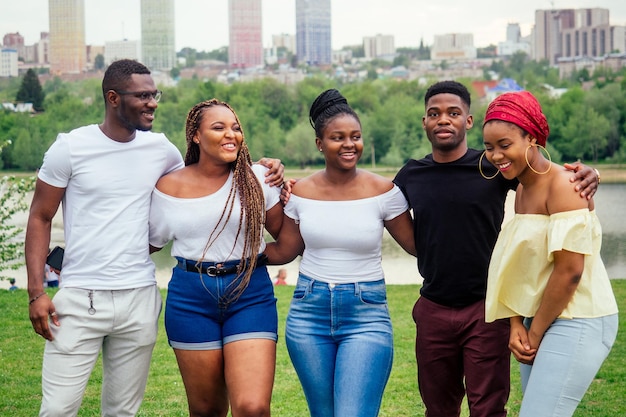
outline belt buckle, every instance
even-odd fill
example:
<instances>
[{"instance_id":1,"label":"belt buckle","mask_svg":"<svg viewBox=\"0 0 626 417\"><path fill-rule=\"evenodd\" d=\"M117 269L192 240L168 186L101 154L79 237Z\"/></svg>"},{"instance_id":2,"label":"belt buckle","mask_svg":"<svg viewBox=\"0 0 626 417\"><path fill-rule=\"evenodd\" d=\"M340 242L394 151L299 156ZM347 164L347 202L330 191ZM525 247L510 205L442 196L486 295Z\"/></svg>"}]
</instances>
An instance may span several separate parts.
<instances>
[{"instance_id":1,"label":"belt buckle","mask_svg":"<svg viewBox=\"0 0 626 417\"><path fill-rule=\"evenodd\" d=\"M206 272L208 276L214 277L218 275L218 267L214 266L210 266L206 268Z\"/></svg>"}]
</instances>

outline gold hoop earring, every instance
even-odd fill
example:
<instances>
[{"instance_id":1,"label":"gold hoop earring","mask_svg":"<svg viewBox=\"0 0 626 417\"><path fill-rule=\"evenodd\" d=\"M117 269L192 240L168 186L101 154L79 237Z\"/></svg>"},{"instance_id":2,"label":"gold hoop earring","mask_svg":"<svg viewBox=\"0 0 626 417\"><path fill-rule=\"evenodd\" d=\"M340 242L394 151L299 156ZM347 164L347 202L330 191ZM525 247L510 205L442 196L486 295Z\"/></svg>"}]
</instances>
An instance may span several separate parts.
<instances>
[{"instance_id":1,"label":"gold hoop earring","mask_svg":"<svg viewBox=\"0 0 626 417\"><path fill-rule=\"evenodd\" d=\"M535 173L539 175L544 175L548 173L551 169L552 163L551 156L545 147L536 143L534 144L536 145L529 145L526 150L525 153L525 159L528 167ZM532 167L528 159L528 150L534 146L535 146L544 151L547 155L549 162L549 164L548 169L544 172L539 172Z\"/></svg>"},{"instance_id":2,"label":"gold hoop earring","mask_svg":"<svg viewBox=\"0 0 626 417\"><path fill-rule=\"evenodd\" d=\"M486 153L486 151L484 151L481 155L479 160L479 164L478 165L479 171L482 177L488 180L490 180L496 177L500 171L498 169L496 172L493 176L489 177L487 177L484 173L482 169L482 160Z\"/></svg>"}]
</instances>

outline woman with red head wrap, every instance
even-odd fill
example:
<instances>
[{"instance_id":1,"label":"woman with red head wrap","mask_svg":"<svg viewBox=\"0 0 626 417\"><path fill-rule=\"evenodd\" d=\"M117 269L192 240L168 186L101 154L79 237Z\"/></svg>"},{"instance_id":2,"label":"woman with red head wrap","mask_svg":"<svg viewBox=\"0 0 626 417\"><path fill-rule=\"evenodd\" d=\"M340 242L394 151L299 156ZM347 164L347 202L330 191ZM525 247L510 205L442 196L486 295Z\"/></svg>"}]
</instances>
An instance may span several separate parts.
<instances>
[{"instance_id":1,"label":"woman with red head wrap","mask_svg":"<svg viewBox=\"0 0 626 417\"><path fill-rule=\"evenodd\" d=\"M565 168L547 159L539 149L544 148L549 132L548 123L539 103L533 95L526 91L502 94L488 106L483 127L485 155L506 179L517 178L520 183L516 192L515 217L503 227L493 252L489 269L486 302L486 322L509 316L511 327L509 347L519 363L524 394L519 417L542 416L571 416L612 347L617 333L617 307L606 270L600 257L601 229L592 200L580 199L571 189L570 176Z\"/></svg>"}]
</instances>

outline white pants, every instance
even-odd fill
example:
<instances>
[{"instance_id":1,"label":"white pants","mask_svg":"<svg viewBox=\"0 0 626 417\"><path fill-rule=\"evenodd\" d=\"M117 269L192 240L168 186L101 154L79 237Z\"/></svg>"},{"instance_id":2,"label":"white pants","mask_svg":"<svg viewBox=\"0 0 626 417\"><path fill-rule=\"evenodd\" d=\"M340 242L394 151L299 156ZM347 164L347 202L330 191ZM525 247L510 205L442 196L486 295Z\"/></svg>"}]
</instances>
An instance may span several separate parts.
<instances>
[{"instance_id":1,"label":"white pants","mask_svg":"<svg viewBox=\"0 0 626 417\"><path fill-rule=\"evenodd\" d=\"M91 373L99 355L102 350L103 374L101 408L101 416L135 416L141 404L146 385L153 347L156 341L158 322L162 301L158 287L154 286L125 290L94 290L71 288L61 288L53 299L60 324L59 328L50 324L54 340L46 342L43 360L42 379L42 391L43 395L40 416L76 416Z\"/></svg>"}]
</instances>

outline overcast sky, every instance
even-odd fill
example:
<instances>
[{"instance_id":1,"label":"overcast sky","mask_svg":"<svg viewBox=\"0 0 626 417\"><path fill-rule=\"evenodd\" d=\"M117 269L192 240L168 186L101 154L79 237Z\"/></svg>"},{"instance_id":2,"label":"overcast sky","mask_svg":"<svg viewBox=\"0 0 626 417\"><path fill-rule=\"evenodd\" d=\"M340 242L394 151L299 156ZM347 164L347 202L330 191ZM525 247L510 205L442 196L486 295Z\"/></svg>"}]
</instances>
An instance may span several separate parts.
<instances>
[{"instance_id":1,"label":"overcast sky","mask_svg":"<svg viewBox=\"0 0 626 417\"><path fill-rule=\"evenodd\" d=\"M626 0L522 0L459 0L437 1L413 0L331 0L332 47L337 50L346 45L361 44L363 36L373 36L377 34L394 35L396 47L418 47L421 38L428 45L433 43L434 34L457 33L473 33L475 46L479 47L505 40L507 23L520 23L523 37L528 35L534 22L534 11L538 9L563 8L586 8L597 7L610 9L611 25L626 25ZM176 50L186 47L209 51L228 44L228 0L175 0L176 35ZM85 0L86 28L86 44L104 45L105 41L113 41L125 39L136 40L140 39L140 0ZM24 36L27 46L38 42L40 31L48 31L48 0L0 0L0 36L9 33L18 32ZM282 33L295 34L295 0L263 0L263 46L271 46L271 35Z\"/></svg>"}]
</instances>

